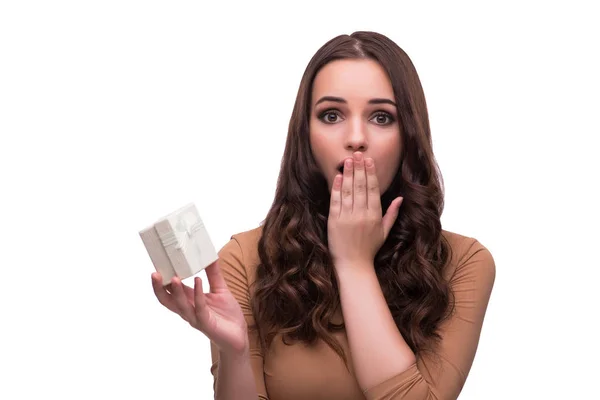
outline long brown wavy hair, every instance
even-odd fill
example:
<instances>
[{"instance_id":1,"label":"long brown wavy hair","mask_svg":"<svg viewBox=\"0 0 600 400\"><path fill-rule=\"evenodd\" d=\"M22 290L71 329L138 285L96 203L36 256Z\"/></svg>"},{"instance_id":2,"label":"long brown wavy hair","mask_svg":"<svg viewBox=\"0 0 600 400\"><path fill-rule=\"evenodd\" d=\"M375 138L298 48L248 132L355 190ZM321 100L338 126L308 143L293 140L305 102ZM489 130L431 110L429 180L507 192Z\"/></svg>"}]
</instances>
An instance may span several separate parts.
<instances>
[{"instance_id":1,"label":"long brown wavy hair","mask_svg":"<svg viewBox=\"0 0 600 400\"><path fill-rule=\"evenodd\" d=\"M350 35L340 35L325 43L310 60L301 81L292 114L274 200L265 220L258 248L260 259L251 303L256 324L249 329L258 329L263 350L267 349L276 335L281 334L285 345L292 339L310 344L321 338L348 364L346 355L331 333L344 327L332 323L332 317L340 305L339 293L332 262L328 251L327 224L330 197L328 183L313 158L309 140L309 126L312 84L318 71L329 62L340 59L373 59L386 70L392 85L402 132L401 162L392 184L381 196L382 212L386 211L392 200L399 196L404 198L399 215L388 237L374 259L375 270L383 293L398 328L406 342L415 353L425 350L433 339L439 339L438 326L452 312L451 292L442 272L450 257L450 246L443 236L440 219L444 204L443 181L433 153L425 96L415 67L405 52L386 36L373 32L358 31Z\"/></svg>"}]
</instances>

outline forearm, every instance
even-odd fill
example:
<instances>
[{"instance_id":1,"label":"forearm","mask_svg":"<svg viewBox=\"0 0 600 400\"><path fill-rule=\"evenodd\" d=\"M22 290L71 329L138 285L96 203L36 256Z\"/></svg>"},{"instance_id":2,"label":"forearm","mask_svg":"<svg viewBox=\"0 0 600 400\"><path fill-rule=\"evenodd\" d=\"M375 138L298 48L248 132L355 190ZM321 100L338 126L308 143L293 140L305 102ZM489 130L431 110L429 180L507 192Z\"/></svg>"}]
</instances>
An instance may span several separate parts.
<instances>
[{"instance_id":1,"label":"forearm","mask_svg":"<svg viewBox=\"0 0 600 400\"><path fill-rule=\"evenodd\" d=\"M256 385L251 367L249 355L247 351L244 354L234 355L223 353L219 353L219 363L217 379L215 390L215 400L255 400L258 398Z\"/></svg>"},{"instance_id":2,"label":"forearm","mask_svg":"<svg viewBox=\"0 0 600 400\"><path fill-rule=\"evenodd\" d=\"M336 272L340 294L343 316L357 380L362 389L366 390L388 379L405 371L416 362L415 355L405 341L397 327L385 300L375 273L373 265L339 265Z\"/></svg>"}]
</instances>

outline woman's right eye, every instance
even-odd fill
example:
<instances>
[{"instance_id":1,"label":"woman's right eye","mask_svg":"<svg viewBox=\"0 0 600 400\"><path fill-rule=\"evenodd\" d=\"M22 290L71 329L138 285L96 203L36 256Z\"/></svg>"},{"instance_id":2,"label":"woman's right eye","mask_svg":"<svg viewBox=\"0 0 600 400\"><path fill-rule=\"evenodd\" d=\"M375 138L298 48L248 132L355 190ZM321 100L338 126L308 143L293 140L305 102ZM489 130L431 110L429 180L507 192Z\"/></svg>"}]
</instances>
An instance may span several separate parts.
<instances>
[{"instance_id":1,"label":"woman's right eye","mask_svg":"<svg viewBox=\"0 0 600 400\"><path fill-rule=\"evenodd\" d=\"M324 112L320 115L319 119L326 123L333 123L337 122L337 118L339 115L336 111L332 110L329 110Z\"/></svg>"}]
</instances>

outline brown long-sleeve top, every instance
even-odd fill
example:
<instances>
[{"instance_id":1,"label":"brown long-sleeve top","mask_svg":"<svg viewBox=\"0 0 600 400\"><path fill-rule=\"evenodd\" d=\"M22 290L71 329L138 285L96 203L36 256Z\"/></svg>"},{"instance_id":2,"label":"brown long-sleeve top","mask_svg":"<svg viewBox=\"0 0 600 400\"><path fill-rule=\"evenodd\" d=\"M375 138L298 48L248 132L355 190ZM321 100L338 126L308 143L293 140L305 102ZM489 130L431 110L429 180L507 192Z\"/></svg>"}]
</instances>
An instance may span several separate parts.
<instances>
[{"instance_id":1,"label":"brown long-sleeve top","mask_svg":"<svg viewBox=\"0 0 600 400\"><path fill-rule=\"evenodd\" d=\"M353 373L352 356L347 357L351 371L347 370L341 358L322 341L312 346L300 343L285 346L279 334L275 339L265 355L261 352L257 335L250 332L250 358L258 392L256 397L263 400L428 400L456 399L462 389L476 352L485 312L495 278L495 264L490 252L475 239L443 230L443 234L448 240L452 248L452 258L445 272L455 296L455 309L453 315L440 326L441 341L436 345L434 353L417 355L417 361L408 369L364 391L359 386ZM250 305L249 287L254 281L259 258L257 249L262 227L258 227L232 236L219 252L219 265L228 287L239 303L249 325L254 323ZM218 348L211 342L213 384L217 384ZM351 355L345 330L333 334L347 354ZM344 321L340 310L333 322L338 323Z\"/></svg>"}]
</instances>

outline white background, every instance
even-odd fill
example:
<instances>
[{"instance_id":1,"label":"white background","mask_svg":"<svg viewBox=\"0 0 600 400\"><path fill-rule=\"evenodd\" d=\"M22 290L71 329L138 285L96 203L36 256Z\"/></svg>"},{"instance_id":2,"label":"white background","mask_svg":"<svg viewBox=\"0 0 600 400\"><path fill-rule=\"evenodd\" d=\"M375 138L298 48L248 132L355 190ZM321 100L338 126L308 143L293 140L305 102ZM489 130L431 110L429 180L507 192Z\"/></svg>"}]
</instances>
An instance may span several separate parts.
<instances>
[{"instance_id":1,"label":"white background","mask_svg":"<svg viewBox=\"0 0 600 400\"><path fill-rule=\"evenodd\" d=\"M3 1L0 6L0 243L2 275L0 349L0 398L122 399L213 398L208 339L159 304L151 290L150 275L154 269L137 232L163 215L187 203L195 202L218 249L234 234L258 226L271 204L293 104L303 70L316 50L334 35L372 29L387 35L409 54L421 77L429 107L435 151L447 186L443 228L479 239L495 256L497 276L476 359L460 399L560 399L596 396L599 348L593 326L597 318L598 240L597 181L597 150L600 79L598 15L591 2L419 2L418 7L400 2L247 3L123 1Z\"/></svg>"}]
</instances>

